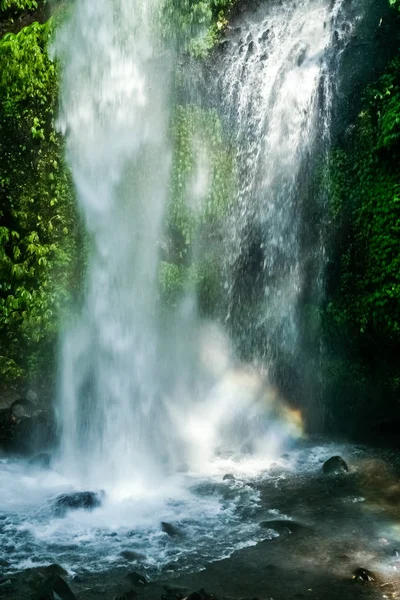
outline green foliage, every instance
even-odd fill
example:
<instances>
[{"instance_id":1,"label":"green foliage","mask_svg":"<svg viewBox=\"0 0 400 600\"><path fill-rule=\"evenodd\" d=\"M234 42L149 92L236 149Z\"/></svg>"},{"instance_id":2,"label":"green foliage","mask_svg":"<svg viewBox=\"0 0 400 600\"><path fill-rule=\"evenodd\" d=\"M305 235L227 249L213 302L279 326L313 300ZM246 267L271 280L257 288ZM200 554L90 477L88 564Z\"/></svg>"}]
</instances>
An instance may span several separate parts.
<instances>
[{"instance_id":1,"label":"green foliage","mask_svg":"<svg viewBox=\"0 0 400 600\"><path fill-rule=\"evenodd\" d=\"M54 354L61 308L68 302L72 286L72 277L76 269L76 235L77 223L70 175L63 159L64 152L62 140L55 130L54 120L57 103L58 82L56 65L49 59L47 48L52 32L52 21L42 25L35 23L21 30L17 35L7 34L0 42L0 157L2 168L0 179L1 190L0 265L0 337L1 351L0 372L4 378L37 373Z\"/></svg>"},{"instance_id":2,"label":"green foliage","mask_svg":"<svg viewBox=\"0 0 400 600\"><path fill-rule=\"evenodd\" d=\"M336 419L352 417L356 420L361 409L365 418L376 419L378 414L393 410L393 402L399 390L398 359L400 348L400 101L400 60L395 60L376 84L367 89L363 101L363 108L354 127L348 133L345 143L331 154L328 177L324 178L330 200L331 220L336 230L335 269L330 282L331 296L323 320L328 351L324 362L325 379L333 399L346 398L346 402L335 408Z\"/></svg>"},{"instance_id":3,"label":"green foliage","mask_svg":"<svg viewBox=\"0 0 400 600\"><path fill-rule=\"evenodd\" d=\"M205 307L211 295L216 293L214 284L219 277L215 274L221 267L218 259L221 254L220 244L223 225L235 194L235 169L233 153L224 137L221 123L215 111L202 109L195 105L177 106L171 127L171 133L173 145L173 156L167 224L168 252L161 270L161 285L167 301L174 304L186 285L195 285L201 288L200 293L204 300L201 304ZM196 257L201 255L201 260Z\"/></svg>"},{"instance_id":4,"label":"green foliage","mask_svg":"<svg viewBox=\"0 0 400 600\"><path fill-rule=\"evenodd\" d=\"M12 9L21 11L24 10L28 10L30 11L38 9L38 4L37 0L0 0L0 11L4 12Z\"/></svg>"},{"instance_id":5,"label":"green foliage","mask_svg":"<svg viewBox=\"0 0 400 600\"><path fill-rule=\"evenodd\" d=\"M210 51L217 41L220 33L227 26L227 13L236 0L184 0L178 3L173 0L166 0L163 10L164 31L166 36L182 43L186 50L196 57L204 57Z\"/></svg>"},{"instance_id":6,"label":"green foliage","mask_svg":"<svg viewBox=\"0 0 400 600\"><path fill-rule=\"evenodd\" d=\"M168 218L170 229L178 231L184 242L181 251L185 252L192 242L197 229L202 226L213 227L223 218L227 211L234 192L234 164L233 155L223 137L221 123L215 111L202 109L194 105L184 107L177 106L172 125L172 135L174 146L171 186L171 197Z\"/></svg>"},{"instance_id":7,"label":"green foliage","mask_svg":"<svg viewBox=\"0 0 400 600\"><path fill-rule=\"evenodd\" d=\"M396 60L381 78L376 88L370 88L365 97L364 108L360 115L348 149L337 150L332 156L330 172L330 193L333 215L341 229L348 223L349 227L346 245L342 249L340 291L330 308L334 317L345 327L356 328L360 335L373 339L379 338L400 344L400 165L398 161L400 149L400 61Z\"/></svg>"}]
</instances>

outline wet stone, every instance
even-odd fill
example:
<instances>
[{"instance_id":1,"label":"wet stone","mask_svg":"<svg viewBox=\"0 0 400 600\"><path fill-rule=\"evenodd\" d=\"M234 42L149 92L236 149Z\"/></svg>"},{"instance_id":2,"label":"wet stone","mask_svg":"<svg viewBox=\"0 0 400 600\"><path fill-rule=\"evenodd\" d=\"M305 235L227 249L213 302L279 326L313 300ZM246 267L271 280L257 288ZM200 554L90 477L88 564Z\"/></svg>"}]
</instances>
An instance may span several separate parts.
<instances>
[{"instance_id":1,"label":"wet stone","mask_svg":"<svg viewBox=\"0 0 400 600\"><path fill-rule=\"evenodd\" d=\"M358 568L354 571L353 576L353 580L358 581L366 582L370 583L376 580L376 576L370 571L366 569L362 568Z\"/></svg>"},{"instance_id":2,"label":"wet stone","mask_svg":"<svg viewBox=\"0 0 400 600\"><path fill-rule=\"evenodd\" d=\"M182 534L178 528L171 524L166 522L161 522L161 525L162 531L171 537L178 537L182 535Z\"/></svg>"},{"instance_id":3,"label":"wet stone","mask_svg":"<svg viewBox=\"0 0 400 600\"><path fill-rule=\"evenodd\" d=\"M271 520L263 521L259 523L259 526L265 529L271 529L275 531L281 535L284 534L289 534L296 533L305 529L304 526L296 522L284 519L273 519Z\"/></svg>"},{"instance_id":4,"label":"wet stone","mask_svg":"<svg viewBox=\"0 0 400 600\"><path fill-rule=\"evenodd\" d=\"M124 558L129 561L133 561L142 560L146 557L142 554L134 551L128 550L124 550L120 552L120 556Z\"/></svg>"},{"instance_id":5,"label":"wet stone","mask_svg":"<svg viewBox=\"0 0 400 600\"><path fill-rule=\"evenodd\" d=\"M326 461L323 465L322 470L324 474L336 474L345 472L349 472L348 466L344 459L339 456L333 456Z\"/></svg>"},{"instance_id":6,"label":"wet stone","mask_svg":"<svg viewBox=\"0 0 400 600\"><path fill-rule=\"evenodd\" d=\"M147 577L135 571L133 571L127 574L127 578L130 582L133 585L142 587L148 583Z\"/></svg>"},{"instance_id":7,"label":"wet stone","mask_svg":"<svg viewBox=\"0 0 400 600\"><path fill-rule=\"evenodd\" d=\"M134 600L138 595L136 591L132 590L125 592L123 595L114 597L113 600Z\"/></svg>"},{"instance_id":8,"label":"wet stone","mask_svg":"<svg viewBox=\"0 0 400 600\"><path fill-rule=\"evenodd\" d=\"M166 593L162 597L161 595L161 600L182 600L187 597L189 592L187 588L179 586L163 585L164 589Z\"/></svg>"},{"instance_id":9,"label":"wet stone","mask_svg":"<svg viewBox=\"0 0 400 600\"><path fill-rule=\"evenodd\" d=\"M56 576L54 575L63 576L68 576L68 572L62 567L58 564L53 564L43 567L38 567L37 570L40 574L41 573L46 576Z\"/></svg>"},{"instance_id":10,"label":"wet stone","mask_svg":"<svg viewBox=\"0 0 400 600\"><path fill-rule=\"evenodd\" d=\"M41 584L38 588L36 592L32 597L32 600L47 600L47 598L52 597L53 593L56 593L58 597L62 600L77 600L76 596L68 585L60 576L56 575L49 578Z\"/></svg>"},{"instance_id":11,"label":"wet stone","mask_svg":"<svg viewBox=\"0 0 400 600\"><path fill-rule=\"evenodd\" d=\"M235 479L234 475L229 473L223 476L223 481L232 480L234 481Z\"/></svg>"},{"instance_id":12,"label":"wet stone","mask_svg":"<svg viewBox=\"0 0 400 600\"><path fill-rule=\"evenodd\" d=\"M76 493L63 494L57 497L54 503L54 511L58 516L62 516L69 510L79 510L77 509L91 510L102 505L102 494L93 492L74 492Z\"/></svg>"}]
</instances>

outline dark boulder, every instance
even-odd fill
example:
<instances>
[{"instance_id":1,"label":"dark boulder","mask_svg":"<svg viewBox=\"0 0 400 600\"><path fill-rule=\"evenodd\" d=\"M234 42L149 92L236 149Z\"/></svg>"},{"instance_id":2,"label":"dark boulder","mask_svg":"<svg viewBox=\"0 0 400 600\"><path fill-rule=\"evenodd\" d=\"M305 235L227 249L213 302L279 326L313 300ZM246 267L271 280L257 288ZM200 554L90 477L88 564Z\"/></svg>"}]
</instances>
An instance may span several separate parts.
<instances>
[{"instance_id":1,"label":"dark boulder","mask_svg":"<svg viewBox=\"0 0 400 600\"><path fill-rule=\"evenodd\" d=\"M114 600L134 600L136 599L138 595L136 591L132 590L126 592L120 596L116 596L115 595Z\"/></svg>"},{"instance_id":2,"label":"dark boulder","mask_svg":"<svg viewBox=\"0 0 400 600\"><path fill-rule=\"evenodd\" d=\"M32 417L37 409L36 405L30 400L24 399L21 398L13 402L10 407L10 413L15 419L28 418Z\"/></svg>"},{"instance_id":3,"label":"dark boulder","mask_svg":"<svg viewBox=\"0 0 400 600\"><path fill-rule=\"evenodd\" d=\"M326 461L322 466L322 470L324 474L337 474L339 473L348 472L348 466L344 460L344 459L339 456L333 456Z\"/></svg>"},{"instance_id":4,"label":"dark boulder","mask_svg":"<svg viewBox=\"0 0 400 600\"><path fill-rule=\"evenodd\" d=\"M361 581L370 583L376 580L376 576L370 571L366 569L362 568L357 568L354 572L352 578L357 581Z\"/></svg>"},{"instance_id":5,"label":"dark boulder","mask_svg":"<svg viewBox=\"0 0 400 600\"><path fill-rule=\"evenodd\" d=\"M297 533L306 529L305 526L298 523L294 521L287 519L272 519L270 520L259 522L259 526L265 529L271 529L275 531L281 535L284 534L288 534Z\"/></svg>"},{"instance_id":6,"label":"dark boulder","mask_svg":"<svg viewBox=\"0 0 400 600\"><path fill-rule=\"evenodd\" d=\"M133 571L127 574L127 578L130 582L132 585L136 586L141 587L147 584L148 582L146 576L139 573L135 571Z\"/></svg>"},{"instance_id":7,"label":"dark boulder","mask_svg":"<svg viewBox=\"0 0 400 600\"><path fill-rule=\"evenodd\" d=\"M144 560L145 558L146 557L142 554L134 551L128 550L124 550L120 552L120 556L124 558L129 561L133 561Z\"/></svg>"},{"instance_id":8,"label":"dark boulder","mask_svg":"<svg viewBox=\"0 0 400 600\"><path fill-rule=\"evenodd\" d=\"M163 586L165 593L161 598L163 600L182 600L187 597L189 593L188 588L180 586L169 585L167 584Z\"/></svg>"},{"instance_id":9,"label":"dark boulder","mask_svg":"<svg viewBox=\"0 0 400 600\"><path fill-rule=\"evenodd\" d=\"M58 576L63 577L68 576L68 572L62 567L58 564L55 563L50 565L37 568L37 572L38 572L47 577L58 575Z\"/></svg>"},{"instance_id":10,"label":"dark boulder","mask_svg":"<svg viewBox=\"0 0 400 600\"><path fill-rule=\"evenodd\" d=\"M200 589L200 590L189 595L186 600L217 600L215 596L213 594L206 592L204 588Z\"/></svg>"},{"instance_id":11,"label":"dark boulder","mask_svg":"<svg viewBox=\"0 0 400 600\"><path fill-rule=\"evenodd\" d=\"M32 597L32 600L46 600L52 597L55 592L61 600L77 600L76 596L66 582L58 575L54 575L45 580L38 588L36 592Z\"/></svg>"},{"instance_id":12,"label":"dark boulder","mask_svg":"<svg viewBox=\"0 0 400 600\"><path fill-rule=\"evenodd\" d=\"M235 479L234 475L229 473L223 476L223 481L231 480L234 481Z\"/></svg>"},{"instance_id":13,"label":"dark boulder","mask_svg":"<svg viewBox=\"0 0 400 600\"><path fill-rule=\"evenodd\" d=\"M162 531L171 537L180 537L182 534L178 528L177 528L173 525L169 523L163 522L161 522L161 525Z\"/></svg>"},{"instance_id":14,"label":"dark boulder","mask_svg":"<svg viewBox=\"0 0 400 600\"><path fill-rule=\"evenodd\" d=\"M57 516L63 516L68 510L77 510L81 509L88 510L92 510L102 505L103 493L98 493L86 491L87 492L76 492L64 494L57 497L53 505L54 511Z\"/></svg>"}]
</instances>

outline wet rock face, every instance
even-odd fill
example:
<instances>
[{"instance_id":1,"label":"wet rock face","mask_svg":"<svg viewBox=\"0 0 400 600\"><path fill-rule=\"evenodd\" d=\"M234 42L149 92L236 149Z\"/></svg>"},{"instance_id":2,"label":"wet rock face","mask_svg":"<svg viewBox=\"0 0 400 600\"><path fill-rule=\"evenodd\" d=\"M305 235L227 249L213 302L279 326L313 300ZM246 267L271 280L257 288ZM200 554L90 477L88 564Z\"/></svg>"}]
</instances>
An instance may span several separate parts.
<instances>
[{"instance_id":1,"label":"wet rock face","mask_svg":"<svg viewBox=\"0 0 400 600\"><path fill-rule=\"evenodd\" d=\"M264 529L271 529L275 531L280 535L296 533L306 530L305 526L295 522L288 519L272 519L270 520L259 522L259 526Z\"/></svg>"},{"instance_id":2,"label":"wet rock face","mask_svg":"<svg viewBox=\"0 0 400 600\"><path fill-rule=\"evenodd\" d=\"M171 537L178 537L182 536L182 534L180 530L172 524L164 522L161 522L161 525L162 531Z\"/></svg>"},{"instance_id":3,"label":"wet rock face","mask_svg":"<svg viewBox=\"0 0 400 600\"><path fill-rule=\"evenodd\" d=\"M133 586L141 587L147 584L148 582L147 577L135 571L131 571L127 576L127 578Z\"/></svg>"},{"instance_id":4,"label":"wet rock face","mask_svg":"<svg viewBox=\"0 0 400 600\"><path fill-rule=\"evenodd\" d=\"M337 474L342 473L350 471L349 470L348 466L344 459L339 456L333 456L326 461L323 465L322 470L324 474Z\"/></svg>"},{"instance_id":5,"label":"wet rock face","mask_svg":"<svg viewBox=\"0 0 400 600\"><path fill-rule=\"evenodd\" d=\"M72 591L68 584L58 575L54 575L45 580L39 587L37 591L33 597L33 600L46 600L54 597L54 591L61 600L77 600L76 596Z\"/></svg>"},{"instance_id":6,"label":"wet rock face","mask_svg":"<svg viewBox=\"0 0 400 600\"><path fill-rule=\"evenodd\" d=\"M39 404L35 395L31 394L26 398L20 398L16 400L7 408L0 410L0 448L6 451L16 452L22 454L31 454L46 449L54 443L56 435L55 434L56 429L53 414Z\"/></svg>"},{"instance_id":7,"label":"wet rock face","mask_svg":"<svg viewBox=\"0 0 400 600\"><path fill-rule=\"evenodd\" d=\"M357 581L361 581L370 583L376 580L376 576L370 571L366 569L362 568L358 568L354 571L353 575L353 579Z\"/></svg>"},{"instance_id":8,"label":"wet rock face","mask_svg":"<svg viewBox=\"0 0 400 600\"><path fill-rule=\"evenodd\" d=\"M54 511L57 516L63 516L68 510L77 510L81 509L88 510L92 510L102 505L103 493L98 493L87 491L85 492L78 492L60 495L56 499L53 506Z\"/></svg>"}]
</instances>

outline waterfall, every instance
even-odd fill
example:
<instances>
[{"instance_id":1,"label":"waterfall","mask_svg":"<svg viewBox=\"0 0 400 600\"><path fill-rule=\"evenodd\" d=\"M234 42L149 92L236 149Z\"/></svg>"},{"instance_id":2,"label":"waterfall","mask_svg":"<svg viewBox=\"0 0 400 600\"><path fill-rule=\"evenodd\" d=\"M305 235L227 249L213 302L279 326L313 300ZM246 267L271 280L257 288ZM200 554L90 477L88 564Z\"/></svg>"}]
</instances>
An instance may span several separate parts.
<instances>
[{"instance_id":1,"label":"waterfall","mask_svg":"<svg viewBox=\"0 0 400 600\"><path fill-rule=\"evenodd\" d=\"M189 294L174 315L173 326L164 327L157 280L160 256L160 242L165 226L171 158L168 130L172 105L170 94L174 55L163 43L158 18L161 3L157 0L119 0L82 0L74 6L74 15L57 39L56 50L62 60L63 74L60 126L67 137L67 154L87 232L89 259L82 309L64 335L61 359L59 417L63 469L78 473L82 481L100 483L109 480L146 480L193 465L201 457L213 458L223 432L242 449L244 440L233 429L237 423L250 439L256 429L271 434L266 416L279 413L273 391L268 390L263 373L239 370L223 328L231 333L236 327L244 347L251 336L263 347L263 359L267 369L278 356L299 352L298 306L304 287L302 232L304 225L298 195L302 170L315 146L317 136L328 136L330 105L329 61L337 41L333 33L341 2L326 0L264 3L264 18L249 22L245 41L239 31L224 59L220 85L224 102L219 110L231 130L237 151L239 191L226 226L222 260L225 264L228 312L226 320L203 328L194 293Z\"/></svg>"},{"instance_id":2,"label":"waterfall","mask_svg":"<svg viewBox=\"0 0 400 600\"><path fill-rule=\"evenodd\" d=\"M167 192L170 157L166 131L168 123L168 95L172 58L162 48L157 32L156 20L158 2L149 0L113 2L84 0L77 5L71 22L57 41L64 65L62 90L61 125L67 136L67 153L74 179L79 204L86 224L90 254L84 304L76 324L65 336L62 355L61 401L59 410L64 460L73 469L82 469L82 476L88 476L92 466L98 464L102 472L107 465L116 476L129 476L139 463L145 471L147 458L156 453L156 416L159 390L157 386L157 285L158 247ZM148 437L150 427L155 436Z\"/></svg>"},{"instance_id":3,"label":"waterfall","mask_svg":"<svg viewBox=\"0 0 400 600\"><path fill-rule=\"evenodd\" d=\"M308 179L312 166L318 162L322 168L329 143L333 90L340 56L356 25L343 20L342 1L302 0L293 2L265 2L237 28L233 25L223 57L219 84L223 110L233 130L239 171L239 191L229 224L229 247L226 260L229 303L227 316L244 352L251 355L255 349L272 368L282 361L289 362L302 351L301 328L301 304L305 298L317 305L323 267L322 219L307 220L307 211L312 216L321 211L318 198L313 198Z\"/></svg>"}]
</instances>

